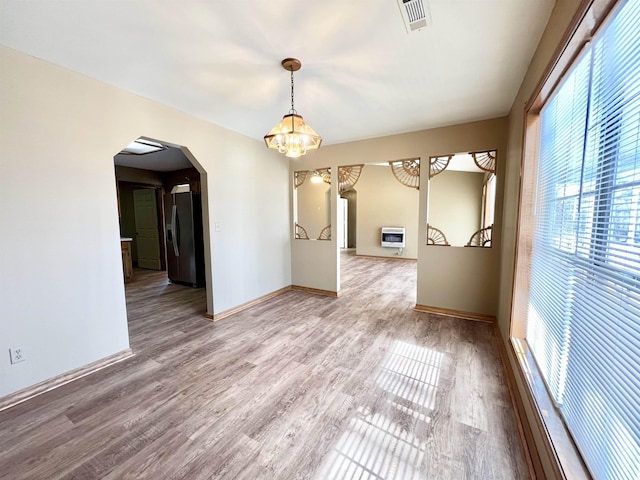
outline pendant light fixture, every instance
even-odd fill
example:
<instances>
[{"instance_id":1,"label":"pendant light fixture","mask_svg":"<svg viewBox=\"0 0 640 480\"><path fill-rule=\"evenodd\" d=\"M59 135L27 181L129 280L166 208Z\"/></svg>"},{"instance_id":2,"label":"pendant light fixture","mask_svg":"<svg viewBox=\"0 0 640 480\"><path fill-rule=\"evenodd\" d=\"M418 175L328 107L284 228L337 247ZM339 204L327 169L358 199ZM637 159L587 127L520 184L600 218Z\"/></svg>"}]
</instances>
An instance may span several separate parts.
<instances>
[{"instance_id":1,"label":"pendant light fixture","mask_svg":"<svg viewBox=\"0 0 640 480\"><path fill-rule=\"evenodd\" d=\"M291 158L296 158L306 154L310 150L314 150L319 148L323 139L308 125L304 121L302 116L298 115L294 107L294 77L293 72L298 71L301 67L301 62L294 58L285 58L281 63L284 69L291 72L291 108L288 114L284 116L282 120L263 137L268 148L275 149Z\"/></svg>"}]
</instances>

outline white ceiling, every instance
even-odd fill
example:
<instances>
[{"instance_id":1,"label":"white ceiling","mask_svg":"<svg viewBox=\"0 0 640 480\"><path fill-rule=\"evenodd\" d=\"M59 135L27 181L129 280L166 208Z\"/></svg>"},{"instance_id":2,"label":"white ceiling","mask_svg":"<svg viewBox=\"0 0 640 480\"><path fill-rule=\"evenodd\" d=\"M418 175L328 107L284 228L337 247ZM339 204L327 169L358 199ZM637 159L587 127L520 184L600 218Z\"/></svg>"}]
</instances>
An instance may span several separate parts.
<instances>
[{"instance_id":1,"label":"white ceiling","mask_svg":"<svg viewBox=\"0 0 640 480\"><path fill-rule=\"evenodd\" d=\"M0 0L0 43L261 140L290 108L290 76L279 64L285 56L301 59L303 68L295 74L296 109L323 138L326 145L507 115L553 6L555 0L425 0L433 25L408 35L396 0L267 0L172 1L168 0Z\"/></svg>"}]
</instances>

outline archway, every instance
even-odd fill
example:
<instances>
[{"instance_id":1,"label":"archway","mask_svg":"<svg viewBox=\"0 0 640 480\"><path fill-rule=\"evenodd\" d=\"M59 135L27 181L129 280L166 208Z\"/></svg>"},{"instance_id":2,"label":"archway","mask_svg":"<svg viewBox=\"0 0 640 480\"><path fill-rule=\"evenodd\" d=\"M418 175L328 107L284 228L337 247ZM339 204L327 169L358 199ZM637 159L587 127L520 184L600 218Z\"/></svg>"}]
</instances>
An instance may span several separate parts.
<instances>
[{"instance_id":1,"label":"archway","mask_svg":"<svg viewBox=\"0 0 640 480\"><path fill-rule=\"evenodd\" d=\"M144 277L146 281L161 280L168 284L190 288L202 288L202 298L204 314L213 311L213 291L211 267L207 173L186 146L172 144L145 136L137 138L114 156L114 163L117 185L119 218L123 256L123 281L128 284ZM126 250L130 250L131 277L127 279ZM150 254L155 248L160 254L156 263ZM181 209L178 215L176 198Z\"/></svg>"}]
</instances>

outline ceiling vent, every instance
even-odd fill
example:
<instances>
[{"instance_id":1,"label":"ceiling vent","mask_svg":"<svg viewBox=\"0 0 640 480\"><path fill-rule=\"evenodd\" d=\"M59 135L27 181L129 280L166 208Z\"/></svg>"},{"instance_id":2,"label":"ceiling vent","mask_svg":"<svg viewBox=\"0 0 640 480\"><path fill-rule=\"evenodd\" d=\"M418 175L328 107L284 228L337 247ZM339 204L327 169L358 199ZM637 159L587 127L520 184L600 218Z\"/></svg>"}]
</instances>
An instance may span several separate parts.
<instances>
[{"instance_id":1,"label":"ceiling vent","mask_svg":"<svg viewBox=\"0 0 640 480\"><path fill-rule=\"evenodd\" d=\"M423 0L397 0L408 34L409 33L427 26L430 19L428 9L424 7Z\"/></svg>"}]
</instances>

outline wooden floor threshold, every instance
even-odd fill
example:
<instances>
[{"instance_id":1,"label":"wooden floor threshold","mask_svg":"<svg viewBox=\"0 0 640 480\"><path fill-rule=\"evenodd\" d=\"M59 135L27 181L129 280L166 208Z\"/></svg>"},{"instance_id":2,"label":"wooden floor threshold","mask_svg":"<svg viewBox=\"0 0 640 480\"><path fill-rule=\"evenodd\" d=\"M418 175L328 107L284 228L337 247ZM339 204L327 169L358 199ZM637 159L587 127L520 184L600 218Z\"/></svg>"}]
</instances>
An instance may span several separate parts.
<instances>
[{"instance_id":1,"label":"wooden floor threshold","mask_svg":"<svg viewBox=\"0 0 640 480\"><path fill-rule=\"evenodd\" d=\"M96 361L84 366L46 380L6 396L0 399L0 412L18 404L42 394L91 374L136 355L130 348L123 351Z\"/></svg>"},{"instance_id":2,"label":"wooden floor threshold","mask_svg":"<svg viewBox=\"0 0 640 480\"><path fill-rule=\"evenodd\" d=\"M451 317L461 318L467 320L477 321L495 324L496 322L496 317L491 315L479 314L462 311L429 306L426 305L416 304L415 311Z\"/></svg>"}]
</instances>

